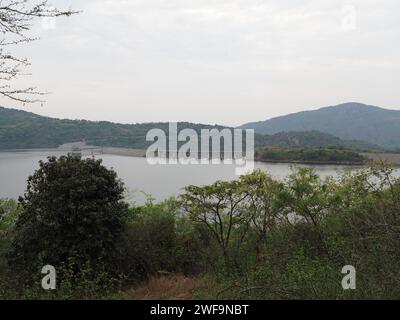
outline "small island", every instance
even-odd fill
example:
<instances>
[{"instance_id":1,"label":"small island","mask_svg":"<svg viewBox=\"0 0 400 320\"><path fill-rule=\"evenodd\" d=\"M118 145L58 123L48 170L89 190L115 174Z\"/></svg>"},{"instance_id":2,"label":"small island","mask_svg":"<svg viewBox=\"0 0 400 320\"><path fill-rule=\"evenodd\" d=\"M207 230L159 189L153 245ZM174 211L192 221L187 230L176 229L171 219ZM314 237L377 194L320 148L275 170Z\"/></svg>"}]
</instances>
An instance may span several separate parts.
<instances>
[{"instance_id":1,"label":"small island","mask_svg":"<svg viewBox=\"0 0 400 320\"><path fill-rule=\"evenodd\" d=\"M315 164L324 164L347 165L364 165L368 160L368 158L361 154L355 151L337 147L291 147L287 148L283 147L266 147L264 148L258 148L255 153L255 160L263 162L283 162L292 163Z\"/></svg>"}]
</instances>

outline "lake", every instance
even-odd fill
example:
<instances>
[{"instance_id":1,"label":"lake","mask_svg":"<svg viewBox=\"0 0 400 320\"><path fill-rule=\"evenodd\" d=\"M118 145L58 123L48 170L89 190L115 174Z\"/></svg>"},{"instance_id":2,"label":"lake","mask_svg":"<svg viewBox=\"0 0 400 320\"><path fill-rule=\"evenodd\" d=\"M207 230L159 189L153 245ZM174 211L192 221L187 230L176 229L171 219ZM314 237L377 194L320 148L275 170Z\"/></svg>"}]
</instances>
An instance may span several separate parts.
<instances>
[{"instance_id":1,"label":"lake","mask_svg":"<svg viewBox=\"0 0 400 320\"><path fill-rule=\"evenodd\" d=\"M132 157L102 154L94 157L103 159L103 164L109 168L113 168L124 182L127 189L127 200L131 202L143 203L146 198L143 194L149 194L157 201L179 194L186 185L203 185L210 184L218 180L232 180L237 178L234 165L154 165L148 164L146 159ZM67 153L66 151L54 150L29 150L14 152L0 152L0 198L17 198L24 193L27 178L37 169L39 160L45 160L49 155L60 156ZM262 163L256 162L255 167L267 171L274 177L278 179L284 179L291 171L289 164ZM326 165L315 165L311 166L301 165L305 167L313 167L323 177L337 175L337 170L342 170L349 167Z\"/></svg>"}]
</instances>

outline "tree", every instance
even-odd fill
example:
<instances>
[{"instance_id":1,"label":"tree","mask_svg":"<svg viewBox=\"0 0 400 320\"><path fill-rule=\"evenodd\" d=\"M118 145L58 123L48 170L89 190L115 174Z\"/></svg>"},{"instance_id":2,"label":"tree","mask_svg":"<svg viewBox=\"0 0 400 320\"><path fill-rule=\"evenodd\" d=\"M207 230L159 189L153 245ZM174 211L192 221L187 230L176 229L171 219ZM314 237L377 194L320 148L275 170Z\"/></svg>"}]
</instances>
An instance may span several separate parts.
<instances>
[{"instance_id":1,"label":"tree","mask_svg":"<svg viewBox=\"0 0 400 320\"><path fill-rule=\"evenodd\" d=\"M30 65L28 59L15 56L9 49L26 42L27 43L38 39L26 36L32 26L32 22L37 18L52 17L69 16L77 12L69 10L63 11L49 6L47 0L0 0L0 31L3 35L3 39L0 40L0 95L19 102L28 103L40 102L41 100L35 97L43 95L43 93L39 91L34 87L20 88L13 86L12 83L19 78L19 76L23 75L22 70Z\"/></svg>"},{"instance_id":2,"label":"tree","mask_svg":"<svg viewBox=\"0 0 400 320\"><path fill-rule=\"evenodd\" d=\"M240 247L249 228L249 224L251 218L241 205L248 196L242 189L242 184L238 181L226 182L218 181L212 185L202 187L190 186L185 189L186 193L181 196L181 202L183 210L188 213L193 221L203 224L209 229L216 240L222 252L226 265L229 266L232 261L230 252L233 247L233 233L236 232L237 238L237 247Z\"/></svg>"},{"instance_id":3,"label":"tree","mask_svg":"<svg viewBox=\"0 0 400 320\"><path fill-rule=\"evenodd\" d=\"M316 174L314 169L306 168L296 168L294 172L287 179L284 190L280 194L280 200L282 204L285 204L288 218L304 220L308 223L312 224L317 229L322 219L327 207L327 203L326 199L327 195L327 185L322 182L318 174Z\"/></svg>"},{"instance_id":4,"label":"tree","mask_svg":"<svg viewBox=\"0 0 400 320\"><path fill-rule=\"evenodd\" d=\"M9 259L13 268L23 272L33 273L46 264L52 265L56 268L71 261L77 274L83 266L89 264L94 272L97 267L112 272L118 270L122 256L126 216L128 209L128 205L122 201L123 197L124 187L114 171L108 169L101 164L101 160L89 159L83 159L69 155L58 158L50 157L47 162L40 162L40 168L29 178L26 193L20 200L23 210L16 223L16 233Z\"/></svg>"},{"instance_id":5,"label":"tree","mask_svg":"<svg viewBox=\"0 0 400 320\"><path fill-rule=\"evenodd\" d=\"M261 247L266 244L268 233L272 232L276 229L277 225L283 217L283 207L279 200L279 196L283 188L283 184L275 180L268 174L260 170L256 170L250 174L244 175L240 177L242 188L248 196L246 199L246 210L250 213L253 228L257 234L256 251L257 260L260 261L262 252Z\"/></svg>"}]
</instances>

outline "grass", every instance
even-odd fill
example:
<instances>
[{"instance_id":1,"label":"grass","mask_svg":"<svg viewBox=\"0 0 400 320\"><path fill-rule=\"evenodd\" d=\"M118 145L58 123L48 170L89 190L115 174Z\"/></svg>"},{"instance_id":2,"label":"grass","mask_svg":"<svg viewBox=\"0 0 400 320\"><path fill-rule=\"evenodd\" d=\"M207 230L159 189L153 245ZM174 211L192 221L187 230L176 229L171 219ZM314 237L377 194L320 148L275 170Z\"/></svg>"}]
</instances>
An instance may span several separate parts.
<instances>
[{"instance_id":1,"label":"grass","mask_svg":"<svg viewBox=\"0 0 400 320\"><path fill-rule=\"evenodd\" d=\"M194 292L203 280L200 278L192 277L188 277L179 274L177 275L159 276L150 278L148 282L137 288L132 288L121 292L118 296L119 299L130 300L190 300L194 299Z\"/></svg>"}]
</instances>

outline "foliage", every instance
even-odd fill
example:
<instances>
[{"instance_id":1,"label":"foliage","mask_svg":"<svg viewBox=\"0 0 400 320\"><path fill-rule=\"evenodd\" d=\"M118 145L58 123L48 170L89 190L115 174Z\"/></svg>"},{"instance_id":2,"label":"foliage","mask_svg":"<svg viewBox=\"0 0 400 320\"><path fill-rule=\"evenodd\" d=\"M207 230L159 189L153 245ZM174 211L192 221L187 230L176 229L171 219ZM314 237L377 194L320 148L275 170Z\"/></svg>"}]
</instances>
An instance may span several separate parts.
<instances>
[{"instance_id":1,"label":"foliage","mask_svg":"<svg viewBox=\"0 0 400 320\"><path fill-rule=\"evenodd\" d=\"M283 161L292 162L315 163L325 163L348 164L363 164L367 159L360 154L354 151L332 147L328 148L280 148L274 147L272 148L261 148L256 150L255 158L260 161Z\"/></svg>"},{"instance_id":2,"label":"foliage","mask_svg":"<svg viewBox=\"0 0 400 320\"><path fill-rule=\"evenodd\" d=\"M370 151L385 151L385 148L375 144L357 140L343 140L334 135L321 131L312 130L306 131L293 131L293 129L288 131L274 133L269 135L259 134L258 135L256 130L255 141L255 147L276 147L297 148L301 147L308 148L327 148L334 147L340 149L347 149L361 151L369 150Z\"/></svg>"},{"instance_id":3,"label":"foliage","mask_svg":"<svg viewBox=\"0 0 400 320\"><path fill-rule=\"evenodd\" d=\"M8 280L10 276L6 256L10 249L13 237L14 238L16 221L21 213L21 208L16 201L7 199L0 199L0 298L4 295L4 291L7 286Z\"/></svg>"},{"instance_id":4,"label":"foliage","mask_svg":"<svg viewBox=\"0 0 400 320\"><path fill-rule=\"evenodd\" d=\"M322 179L311 169L293 167L293 172L283 181L276 181L266 173L258 170L229 182L217 182L208 186L189 186L178 200L172 199L159 204L150 203L130 208L124 226L118 229L118 237L128 240L124 245L125 256L113 267L123 271L121 276L109 271L109 258L95 250L105 239L97 239L91 248L84 246L83 255L76 256L75 251L65 252L60 242L56 242L65 256L56 268L62 275L55 292L46 292L40 289L40 271L35 269L33 281L20 284L17 280L23 273L23 260L15 259L12 270L3 263L11 242L15 244L17 240L30 241L32 249L42 244L47 246L41 253L51 248L50 239L57 241L59 233L51 233L51 228L43 229L42 219L29 220L33 212L58 223L54 215L43 214L48 209L65 215L66 210L54 211L56 206L41 206L42 211L33 211L32 204L47 203L48 199L33 192L39 184L44 191L57 190L53 196L58 207L65 208L65 199L76 199L74 190L81 190L83 199L79 198L79 204L94 198L81 185L69 184L76 179L70 170L47 171L45 184L32 183L41 179L31 177L25 200L19 205L12 201L1 201L0 206L3 217L0 223L1 297L8 298L40 299L135 298L154 296L163 296L160 290L170 286L176 297L180 296L213 299L398 299L400 295L400 237L400 180L393 175L393 169L382 163L376 163L368 167L353 171L345 171L337 178ZM357 273L356 290L343 290L341 283L343 276L341 272L345 265L355 266ZM46 164L52 168L58 162L69 168L78 162L85 168L101 165L92 159L85 162L75 158L52 159ZM36 221L37 232L30 228L21 228L21 221ZM81 233L80 244L93 239L93 233ZM180 277L186 279L182 285L171 286L171 282ZM48 235L46 244L41 239L45 229ZM78 208L83 216L87 213L82 206ZM182 287L185 292L181 295L175 291ZM79 237L71 230L64 233ZM16 250L16 257L22 257L21 251ZM31 263L32 255L26 254L26 258ZM83 168L78 176L85 177ZM47 168L43 162L40 170ZM77 271L77 260L81 265ZM117 181L114 188L119 189Z\"/></svg>"},{"instance_id":5,"label":"foliage","mask_svg":"<svg viewBox=\"0 0 400 320\"><path fill-rule=\"evenodd\" d=\"M20 201L23 211L18 218L11 251L9 258L14 270L18 270L28 278L41 266L49 264L57 267L72 259L77 274L85 264L90 263L95 272L96 265L103 265L106 272L117 273L123 252L123 232L128 205L122 201L124 188L122 183L117 177L116 173L102 166L101 160L87 159L83 160L73 156L64 156L59 158L50 157L47 162L40 162L40 167L28 180L27 190L24 197Z\"/></svg>"},{"instance_id":6,"label":"foliage","mask_svg":"<svg viewBox=\"0 0 400 320\"><path fill-rule=\"evenodd\" d=\"M213 280L219 284L212 295L221 298L259 299L397 299L400 295L398 283L400 275L398 262L400 255L400 242L398 231L400 226L399 207L399 179L394 178L389 167L374 164L371 168L345 173L338 180L329 179L322 181L309 169L296 170L285 182L284 188L279 192L278 200L280 215L287 216L286 220L279 219L279 223L273 232L268 232L266 244L263 250L264 255L262 260L254 260L255 251L243 250L243 259L254 261L251 268L241 276L228 276ZM344 291L341 286L342 275L341 270L344 265L354 265L357 271L357 290ZM251 237L247 245L251 247Z\"/></svg>"},{"instance_id":7,"label":"foliage","mask_svg":"<svg viewBox=\"0 0 400 320\"><path fill-rule=\"evenodd\" d=\"M230 182L225 182L219 181L212 185L203 187L190 186L186 188L186 192L182 197L182 205L184 209L190 216L193 221L204 224L212 234L220 247L227 266L231 263L230 251L233 250L234 242L236 247L239 247L247 231L250 217L239 205L248 196L242 192L240 183L236 181ZM233 235L234 231L238 234L238 238L233 241Z\"/></svg>"},{"instance_id":8,"label":"foliage","mask_svg":"<svg viewBox=\"0 0 400 320\"><path fill-rule=\"evenodd\" d=\"M156 128L161 129L168 133L169 123L121 124L106 122L98 122L82 120L63 120L44 117L31 113L23 111L1 108L0 106L0 149L48 148L54 148L66 143L81 141L85 141L88 145L145 149L153 143L146 141L146 136L149 130ZM198 132L202 129L223 128L216 126L210 126L188 123L179 123L178 128L192 128Z\"/></svg>"},{"instance_id":9,"label":"foliage","mask_svg":"<svg viewBox=\"0 0 400 320\"><path fill-rule=\"evenodd\" d=\"M177 204L173 199L160 204L155 204L149 203L146 205L130 209L130 216L127 227L128 253L124 263L127 277L134 281L142 280L155 275L175 273L182 273L188 275L194 274L203 270L207 267L207 259L205 250L210 247L208 244L210 240L206 232L200 226L193 226L186 218L177 216Z\"/></svg>"}]
</instances>

